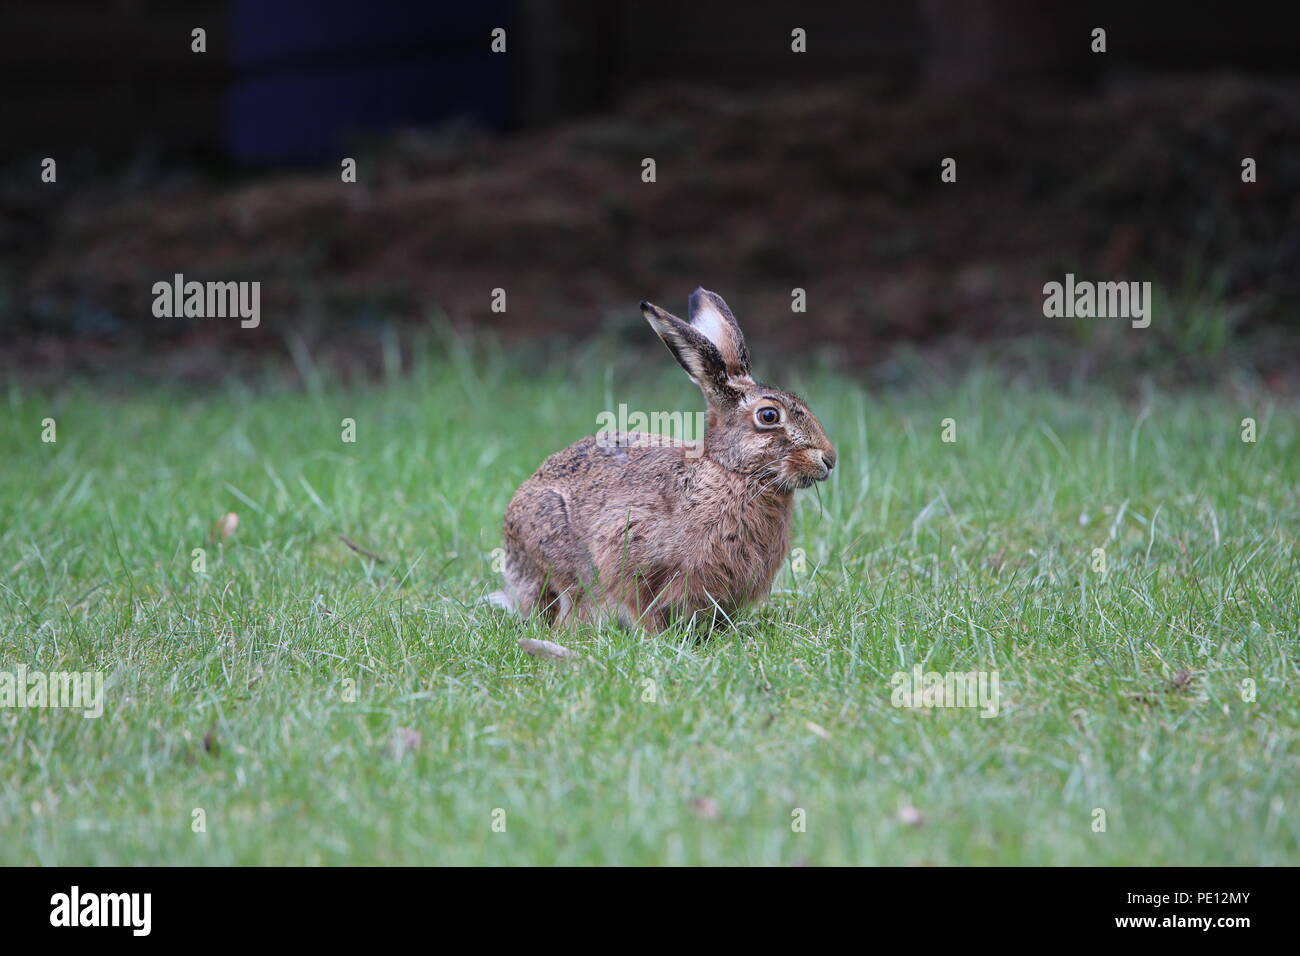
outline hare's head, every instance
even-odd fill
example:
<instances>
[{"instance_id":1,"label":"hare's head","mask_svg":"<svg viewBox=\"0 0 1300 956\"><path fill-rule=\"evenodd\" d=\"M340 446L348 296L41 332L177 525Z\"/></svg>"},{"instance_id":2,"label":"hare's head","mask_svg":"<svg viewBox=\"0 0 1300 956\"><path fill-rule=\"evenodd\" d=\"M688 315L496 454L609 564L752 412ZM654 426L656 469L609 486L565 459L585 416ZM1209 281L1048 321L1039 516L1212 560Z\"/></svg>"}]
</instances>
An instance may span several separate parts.
<instances>
[{"instance_id":1,"label":"hare's head","mask_svg":"<svg viewBox=\"0 0 1300 956\"><path fill-rule=\"evenodd\" d=\"M689 300L689 323L648 302L641 302L642 313L703 393L709 408L704 454L730 470L757 478L782 491L808 487L815 481L827 479L837 456L821 425L803 400L789 392L756 382L750 374L749 357L741 329L721 296L698 287Z\"/></svg>"}]
</instances>

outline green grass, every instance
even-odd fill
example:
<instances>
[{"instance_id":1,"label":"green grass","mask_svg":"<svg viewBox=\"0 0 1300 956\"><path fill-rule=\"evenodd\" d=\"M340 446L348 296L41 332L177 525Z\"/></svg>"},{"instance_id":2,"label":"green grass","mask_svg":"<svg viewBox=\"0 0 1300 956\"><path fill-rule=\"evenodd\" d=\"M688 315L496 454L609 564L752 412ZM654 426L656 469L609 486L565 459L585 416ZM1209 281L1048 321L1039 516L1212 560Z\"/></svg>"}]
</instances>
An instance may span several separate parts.
<instances>
[{"instance_id":1,"label":"green grass","mask_svg":"<svg viewBox=\"0 0 1300 956\"><path fill-rule=\"evenodd\" d=\"M478 361L460 349L382 387L192 393L153 387L108 392L74 384L47 395L10 387L0 428L0 669L103 670L107 682L105 716L93 721L72 710L0 708L0 864L433 863L1287 864L1300 860L1297 790L1297 536L1300 435L1294 407L1253 393L1181 392L1126 402L1098 389L1055 391L976 372L954 382L875 393L834 374L774 380L804 393L838 445L841 464L819 495L801 492L792 541L807 569L783 573L770 600L706 642L677 630L652 639L611 626L557 637L584 657L566 665L526 656L517 639L552 635L479 603L500 582L491 565L503 510L514 488L551 452L593 430L602 408L695 409L698 395L676 369L657 377L582 374L502 355ZM932 671L999 671L1000 714L893 707L890 676L917 663ZM229 510L241 520L229 541L213 540L212 523ZM388 560L378 565L341 544L340 532ZM1258 419L1258 443L1239 440L1245 416ZM940 419L956 419L957 442L940 442ZM43 418L57 419L57 443L40 442ZM342 418L357 420L356 444L340 441ZM1107 574L1093 572L1093 548L1105 548ZM207 548L206 573L191 570L196 547ZM922 826L900 820L902 806L919 808ZM192 832L194 809L206 811L206 832ZM806 811L806 832L791 830L795 808ZM1106 832L1093 832L1095 808L1106 811Z\"/></svg>"}]
</instances>

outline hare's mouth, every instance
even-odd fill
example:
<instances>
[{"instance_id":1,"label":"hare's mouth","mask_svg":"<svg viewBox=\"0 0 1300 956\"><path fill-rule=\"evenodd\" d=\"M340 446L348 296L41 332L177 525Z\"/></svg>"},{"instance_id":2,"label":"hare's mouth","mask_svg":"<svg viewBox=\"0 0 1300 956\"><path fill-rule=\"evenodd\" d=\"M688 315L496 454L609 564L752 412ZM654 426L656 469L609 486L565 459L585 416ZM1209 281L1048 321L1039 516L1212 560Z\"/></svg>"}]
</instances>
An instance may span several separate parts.
<instances>
[{"instance_id":1,"label":"hare's mouth","mask_svg":"<svg viewBox=\"0 0 1300 956\"><path fill-rule=\"evenodd\" d=\"M795 480L796 486L801 489L806 489L821 481L825 481L830 476L830 470L823 468L822 473L818 475L799 475Z\"/></svg>"},{"instance_id":2,"label":"hare's mouth","mask_svg":"<svg viewBox=\"0 0 1300 956\"><path fill-rule=\"evenodd\" d=\"M808 488L817 482L826 480L831 474L831 463L818 453L816 458L806 453L796 453L770 463L766 473L766 477L770 486L777 487L786 492Z\"/></svg>"},{"instance_id":3,"label":"hare's mouth","mask_svg":"<svg viewBox=\"0 0 1300 956\"><path fill-rule=\"evenodd\" d=\"M769 486L788 492L798 489L807 489L820 481L824 481L829 475L829 470L824 470L823 474L817 475L784 471L772 473L768 481Z\"/></svg>"},{"instance_id":4,"label":"hare's mouth","mask_svg":"<svg viewBox=\"0 0 1300 956\"><path fill-rule=\"evenodd\" d=\"M822 452L808 452L803 455L798 463L804 467L799 469L794 478L799 488L807 488L812 486L815 482L824 481L829 478L833 465L833 457L828 459Z\"/></svg>"}]
</instances>

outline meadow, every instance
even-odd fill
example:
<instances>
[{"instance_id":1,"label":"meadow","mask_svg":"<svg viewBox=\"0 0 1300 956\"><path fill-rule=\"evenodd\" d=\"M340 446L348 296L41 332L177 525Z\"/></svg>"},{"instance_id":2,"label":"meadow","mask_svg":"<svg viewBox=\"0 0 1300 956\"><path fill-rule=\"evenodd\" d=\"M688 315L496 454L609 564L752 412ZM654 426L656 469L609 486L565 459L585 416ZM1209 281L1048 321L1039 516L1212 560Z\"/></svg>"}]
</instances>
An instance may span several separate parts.
<instances>
[{"instance_id":1,"label":"meadow","mask_svg":"<svg viewBox=\"0 0 1300 956\"><path fill-rule=\"evenodd\" d=\"M1133 390L1019 377L988 367L886 387L840 371L768 376L805 396L839 449L832 480L799 496L790 557L770 599L709 636L679 627L654 638L609 624L556 635L484 603L499 583L500 520L512 491L548 454L597 429L599 414L619 408L696 411L700 396L669 360L615 366L455 344L375 383L345 387L307 366L300 386L8 385L0 431L0 668L104 673L104 716L91 720L71 708L0 707L0 864L1284 864L1300 862L1296 686L1300 428L1294 404L1253 386ZM895 707L890 680L918 665L926 672L998 672L997 716L971 708ZM520 637L557 639L581 655L569 663L535 658L519 648Z\"/></svg>"}]
</instances>

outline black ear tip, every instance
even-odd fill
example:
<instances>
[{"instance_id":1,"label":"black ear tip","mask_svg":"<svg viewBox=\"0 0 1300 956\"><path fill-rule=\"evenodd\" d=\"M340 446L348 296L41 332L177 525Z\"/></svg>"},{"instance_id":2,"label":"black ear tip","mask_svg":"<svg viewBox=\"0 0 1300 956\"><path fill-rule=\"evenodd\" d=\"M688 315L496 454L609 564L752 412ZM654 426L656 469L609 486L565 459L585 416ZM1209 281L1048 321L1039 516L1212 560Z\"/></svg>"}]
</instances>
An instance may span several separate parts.
<instances>
[{"instance_id":1,"label":"black ear tip","mask_svg":"<svg viewBox=\"0 0 1300 956\"><path fill-rule=\"evenodd\" d=\"M642 300L640 303L640 308L643 312L651 310L652 306L647 300Z\"/></svg>"}]
</instances>

